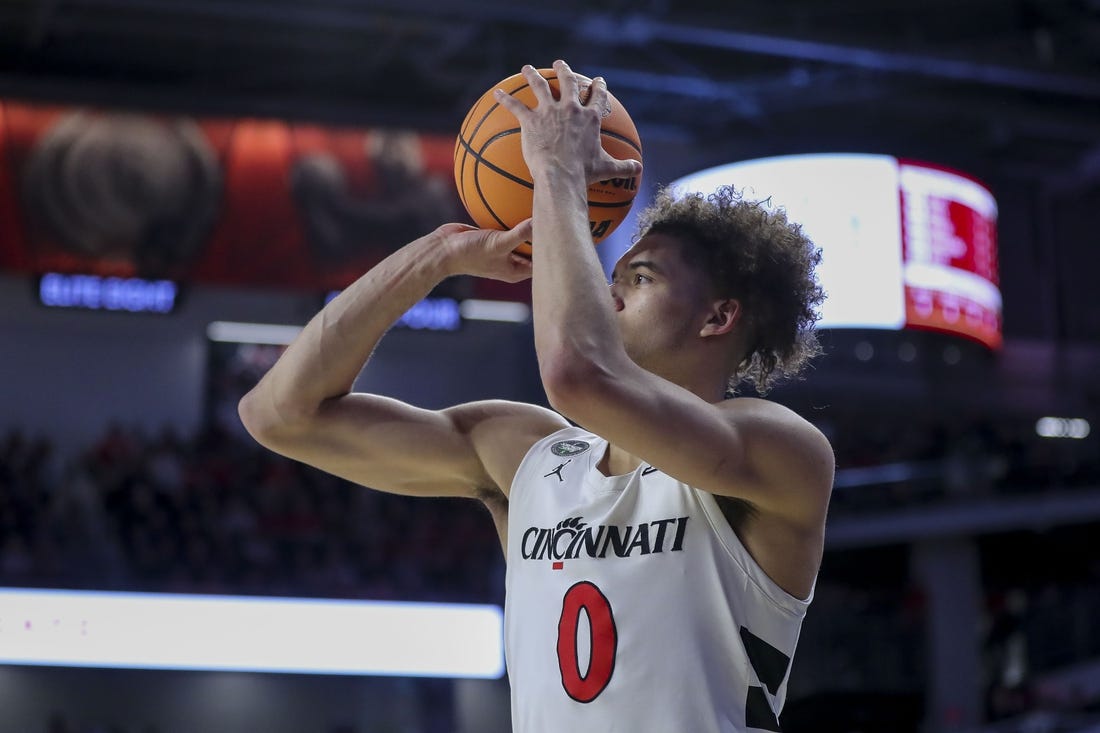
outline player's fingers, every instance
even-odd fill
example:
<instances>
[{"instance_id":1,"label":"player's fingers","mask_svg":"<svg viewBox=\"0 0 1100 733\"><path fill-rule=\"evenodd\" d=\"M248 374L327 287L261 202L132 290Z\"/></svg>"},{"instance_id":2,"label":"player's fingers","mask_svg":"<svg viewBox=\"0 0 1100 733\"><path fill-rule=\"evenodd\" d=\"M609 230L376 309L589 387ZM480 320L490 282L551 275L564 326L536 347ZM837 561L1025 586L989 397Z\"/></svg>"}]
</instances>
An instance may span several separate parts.
<instances>
[{"instance_id":1,"label":"player's fingers","mask_svg":"<svg viewBox=\"0 0 1100 733\"><path fill-rule=\"evenodd\" d=\"M642 165L639 161L630 159L622 160L617 159L605 153L597 165L592 170L589 183L616 178L624 179L640 176L642 172Z\"/></svg>"},{"instance_id":2,"label":"player's fingers","mask_svg":"<svg viewBox=\"0 0 1100 733\"><path fill-rule=\"evenodd\" d=\"M511 282L518 282L532 277L532 258L514 252L509 255L509 262L511 269Z\"/></svg>"},{"instance_id":3,"label":"player's fingers","mask_svg":"<svg viewBox=\"0 0 1100 733\"><path fill-rule=\"evenodd\" d=\"M548 83L544 77L532 65L528 64L522 68L521 72L531 89L537 101L538 105L546 104L553 101L553 96Z\"/></svg>"},{"instance_id":4,"label":"player's fingers","mask_svg":"<svg viewBox=\"0 0 1100 733\"><path fill-rule=\"evenodd\" d=\"M610 105L609 93L607 88L606 81L603 77L596 77L591 83L589 96L585 106L599 110L601 119L608 116L611 110Z\"/></svg>"},{"instance_id":5,"label":"player's fingers","mask_svg":"<svg viewBox=\"0 0 1100 733\"><path fill-rule=\"evenodd\" d=\"M507 232L508 239L516 242L521 243L530 239L533 231L532 220L530 216Z\"/></svg>"},{"instance_id":6,"label":"player's fingers","mask_svg":"<svg viewBox=\"0 0 1100 733\"><path fill-rule=\"evenodd\" d=\"M518 121L525 120L525 115L531 111L522 101L517 99L503 90L498 88L494 92L494 97L498 103L505 109L514 115Z\"/></svg>"},{"instance_id":7,"label":"player's fingers","mask_svg":"<svg viewBox=\"0 0 1100 733\"><path fill-rule=\"evenodd\" d=\"M530 240L532 233L531 219L529 218L509 230L483 230L489 233L485 244L492 251L501 253L513 250L521 244Z\"/></svg>"},{"instance_id":8,"label":"player's fingers","mask_svg":"<svg viewBox=\"0 0 1100 733\"><path fill-rule=\"evenodd\" d=\"M559 59L554 62L553 67L556 71L559 84L560 94L562 100L571 100L580 101L580 91L578 81L576 76L565 61Z\"/></svg>"},{"instance_id":9,"label":"player's fingers","mask_svg":"<svg viewBox=\"0 0 1100 733\"><path fill-rule=\"evenodd\" d=\"M467 223L453 222L449 222L439 226L437 230L440 233L445 235L450 234L455 234L467 231L472 231L478 228Z\"/></svg>"}]
</instances>

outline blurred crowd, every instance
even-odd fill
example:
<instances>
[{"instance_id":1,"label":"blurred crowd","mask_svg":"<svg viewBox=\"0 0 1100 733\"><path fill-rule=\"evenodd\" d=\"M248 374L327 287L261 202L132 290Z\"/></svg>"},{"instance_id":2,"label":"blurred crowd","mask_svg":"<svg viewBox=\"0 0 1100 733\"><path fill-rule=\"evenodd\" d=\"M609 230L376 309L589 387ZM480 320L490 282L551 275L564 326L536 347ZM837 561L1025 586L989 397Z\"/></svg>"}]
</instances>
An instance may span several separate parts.
<instances>
[{"instance_id":1,"label":"blurred crowd","mask_svg":"<svg viewBox=\"0 0 1100 733\"><path fill-rule=\"evenodd\" d=\"M370 491L267 451L254 443L212 429L187 440L168 430L154 437L115 425L83 455L57 466L49 441L11 433L0 446L0 584L10 586L322 597L468 602L496 602L503 589L503 554L488 513L477 501L461 499L419 499Z\"/></svg>"},{"instance_id":2,"label":"blurred crowd","mask_svg":"<svg viewBox=\"0 0 1100 733\"><path fill-rule=\"evenodd\" d=\"M831 440L837 455L837 478L831 512L891 511L918 503L966 501L1100 487L1100 452L1096 448L1096 440L1043 439L1036 436L1034 422L1021 419L997 419L986 416L944 415L942 410L896 414L879 410L834 415L818 424Z\"/></svg>"}]
</instances>

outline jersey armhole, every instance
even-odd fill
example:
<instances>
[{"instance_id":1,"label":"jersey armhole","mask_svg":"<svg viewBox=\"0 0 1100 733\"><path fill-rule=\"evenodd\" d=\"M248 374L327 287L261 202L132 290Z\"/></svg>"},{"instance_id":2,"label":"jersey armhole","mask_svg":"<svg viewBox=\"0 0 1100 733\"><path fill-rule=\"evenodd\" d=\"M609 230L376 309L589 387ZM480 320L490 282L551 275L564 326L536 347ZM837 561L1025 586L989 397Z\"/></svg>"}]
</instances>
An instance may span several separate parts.
<instances>
[{"instance_id":1,"label":"jersey armhole","mask_svg":"<svg viewBox=\"0 0 1100 733\"><path fill-rule=\"evenodd\" d=\"M804 616L813 599L816 588L816 576L809 594L804 600L789 593L772 580L751 555L718 505L714 496L708 492L698 489L693 489L712 530L733 561L739 565L746 576L777 607L787 613L798 616Z\"/></svg>"}]
</instances>

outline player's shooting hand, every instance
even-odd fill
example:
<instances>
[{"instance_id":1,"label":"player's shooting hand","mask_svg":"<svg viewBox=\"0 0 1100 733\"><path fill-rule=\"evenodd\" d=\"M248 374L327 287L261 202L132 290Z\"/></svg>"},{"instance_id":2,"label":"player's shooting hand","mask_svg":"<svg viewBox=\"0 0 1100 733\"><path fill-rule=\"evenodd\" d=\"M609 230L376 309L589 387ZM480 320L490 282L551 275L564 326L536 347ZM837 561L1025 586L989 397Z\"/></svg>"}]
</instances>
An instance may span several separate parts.
<instances>
[{"instance_id":1,"label":"player's shooting hand","mask_svg":"<svg viewBox=\"0 0 1100 733\"><path fill-rule=\"evenodd\" d=\"M582 90L589 80L575 74L564 61L558 60L553 63L559 86L559 98L555 99L549 84L532 65L523 66L522 73L537 100L536 108L529 108L521 101L500 90L495 95L498 102L515 115L520 124L523 154L529 168L535 177L556 167L574 175L583 175L586 183L615 178L627 178L641 174L641 162L615 159L603 149L600 139L600 121L610 110L606 83L600 76L591 81L588 97L582 104Z\"/></svg>"},{"instance_id":2,"label":"player's shooting hand","mask_svg":"<svg viewBox=\"0 0 1100 733\"><path fill-rule=\"evenodd\" d=\"M531 278L531 259L513 252L519 245L530 240L532 235L531 220L527 219L510 230L499 230L481 229L462 223L449 223L441 226L433 233L440 238L440 246L446 250L450 270L455 274L462 274L488 278L512 283Z\"/></svg>"}]
</instances>

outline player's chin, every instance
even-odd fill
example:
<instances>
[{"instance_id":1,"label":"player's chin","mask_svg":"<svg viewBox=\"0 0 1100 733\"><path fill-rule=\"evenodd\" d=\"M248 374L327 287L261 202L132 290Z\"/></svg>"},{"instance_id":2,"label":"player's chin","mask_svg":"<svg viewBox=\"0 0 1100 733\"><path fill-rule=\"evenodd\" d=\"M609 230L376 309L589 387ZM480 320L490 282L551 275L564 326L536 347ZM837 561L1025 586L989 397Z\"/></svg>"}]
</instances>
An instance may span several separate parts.
<instances>
[{"instance_id":1,"label":"player's chin","mask_svg":"<svg viewBox=\"0 0 1100 733\"><path fill-rule=\"evenodd\" d=\"M636 344L628 338L624 338L623 345L627 356L635 363L644 368L645 364L644 352L638 348Z\"/></svg>"}]
</instances>

